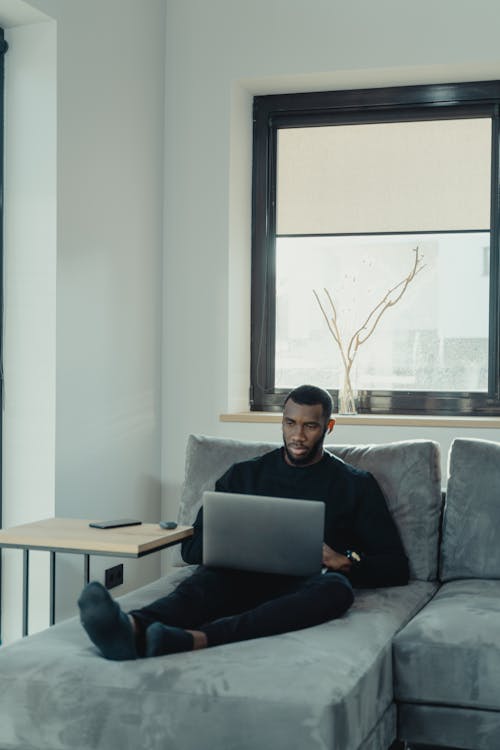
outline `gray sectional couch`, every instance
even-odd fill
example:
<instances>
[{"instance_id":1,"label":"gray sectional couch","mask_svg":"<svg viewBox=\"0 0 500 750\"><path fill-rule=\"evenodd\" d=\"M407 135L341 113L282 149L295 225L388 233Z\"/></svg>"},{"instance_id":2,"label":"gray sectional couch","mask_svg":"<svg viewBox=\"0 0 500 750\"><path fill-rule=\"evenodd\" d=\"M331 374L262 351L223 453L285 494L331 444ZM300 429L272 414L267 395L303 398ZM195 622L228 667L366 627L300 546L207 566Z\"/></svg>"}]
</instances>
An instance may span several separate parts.
<instances>
[{"instance_id":1,"label":"gray sectional couch","mask_svg":"<svg viewBox=\"0 0 500 750\"><path fill-rule=\"evenodd\" d=\"M194 652L130 662L110 662L102 659L87 639L76 618L0 649L0 750L264 750L387 750L395 739L474 750L500 748L500 553L494 539L500 524L500 446L485 441L457 440L452 448L451 469L441 542L442 496L438 444L421 440L380 445L327 447L340 458L372 472L378 480L401 533L410 563L411 580L408 586L358 591L354 605L343 618L301 631ZM179 513L180 522L192 522L202 495L233 462L263 453L276 445L191 436L186 453L186 477ZM192 568L180 566L161 579L121 598L123 608L133 609L172 589Z\"/></svg>"}]
</instances>

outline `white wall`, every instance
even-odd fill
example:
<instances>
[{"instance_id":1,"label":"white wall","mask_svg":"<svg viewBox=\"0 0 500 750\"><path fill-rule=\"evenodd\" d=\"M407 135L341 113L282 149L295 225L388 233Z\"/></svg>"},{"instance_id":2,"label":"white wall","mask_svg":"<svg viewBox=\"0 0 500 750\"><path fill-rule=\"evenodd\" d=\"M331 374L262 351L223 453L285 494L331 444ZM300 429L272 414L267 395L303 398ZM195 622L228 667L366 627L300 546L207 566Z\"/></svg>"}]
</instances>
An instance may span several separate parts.
<instances>
[{"instance_id":1,"label":"white wall","mask_svg":"<svg viewBox=\"0 0 500 750\"><path fill-rule=\"evenodd\" d=\"M149 522L160 518L160 365L164 95L164 1L108 0L57 2L58 44L58 180L56 457L56 515L75 517L137 517ZM82 577L81 561L68 556L58 592L60 617L72 611ZM125 591L155 576L160 568L157 555L125 564ZM92 559L91 576L99 578L112 561Z\"/></svg>"},{"instance_id":2,"label":"white wall","mask_svg":"<svg viewBox=\"0 0 500 750\"><path fill-rule=\"evenodd\" d=\"M56 296L56 35L55 21L7 29L6 38L10 47L5 59L5 254L4 263L5 285L4 330L5 393L3 419L3 522L6 527L54 515L55 460ZM6 550L3 554L2 587L4 594L3 635L7 641L21 631L21 552ZM48 593L48 556L35 553L33 557L32 574L31 628L37 629L46 625Z\"/></svg>"},{"instance_id":3,"label":"white wall","mask_svg":"<svg viewBox=\"0 0 500 750\"><path fill-rule=\"evenodd\" d=\"M54 89L57 93L57 115L52 122L51 147L44 156L49 162L52 178L57 174L57 223L44 251L48 265L40 294L46 294L40 326L44 329L40 340L32 329L28 351L17 349L19 370L38 383L34 396L4 423L10 466L5 477L20 490L4 499L7 518L33 518L32 501L42 515L93 518L134 516L151 521L160 518L160 402L161 290L163 211L164 86L165 1L161 0L88 0L79 3L62 0L36 0L31 4L53 18L53 45L41 70L58 60ZM83 580L83 561L76 556L59 555L57 569L57 618L73 615ZM157 576L161 566L157 555L125 563L125 583L118 594ZM24 262L29 266L34 252L29 232L21 226L33 220L30 211L6 218L6 228L18 236ZM36 436L23 433L23 446L15 442L27 409L31 418L38 408L47 443L40 452L35 449ZM23 452L29 453L29 466L43 464L45 475L41 487L30 488L37 478L20 476ZM9 124L19 153L27 146L25 112L18 121ZM103 569L119 561L109 558L92 558L91 578L103 579ZM41 407L39 372L50 371L49 395ZM16 188L26 202L34 186L25 174ZM29 31L12 29L11 68L16 67L15 37ZM25 298L38 283L30 280L31 286L17 286L17 293ZM42 612L33 625L48 623L48 599ZM17 600L4 601L4 612L18 607ZM30 110L31 129L38 127L38 114ZM6 282L8 291L18 283L10 272ZM12 338L19 328L10 311ZM41 116L43 122L48 108L44 103ZM8 178L5 191L11 196ZM38 370L32 369L35 355Z\"/></svg>"},{"instance_id":4,"label":"white wall","mask_svg":"<svg viewBox=\"0 0 500 750\"><path fill-rule=\"evenodd\" d=\"M229 424L218 421L220 412L244 408L248 404L250 323L249 306L251 151L251 110L253 94L500 78L500 50L496 41L500 10L497 0L480 0L473 4L444 0L415 3L404 0L355 0L349 3L331 0L167 0L165 226L163 373L163 473L166 490L165 513L174 514L182 481L185 440L190 432L254 439L281 439L278 425ZM334 438L339 442L370 442L425 437L440 441L444 455L456 433L452 428L360 427L337 426ZM460 430L458 434L500 439L500 430Z\"/></svg>"}]
</instances>

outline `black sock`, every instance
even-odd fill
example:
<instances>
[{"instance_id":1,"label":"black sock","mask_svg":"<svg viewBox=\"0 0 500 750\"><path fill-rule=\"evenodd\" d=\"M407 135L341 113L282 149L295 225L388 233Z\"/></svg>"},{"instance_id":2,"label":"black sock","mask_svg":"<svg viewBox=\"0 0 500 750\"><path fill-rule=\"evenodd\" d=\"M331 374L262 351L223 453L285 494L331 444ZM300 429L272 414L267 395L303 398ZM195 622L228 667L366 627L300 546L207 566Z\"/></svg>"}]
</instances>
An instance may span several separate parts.
<instances>
[{"instance_id":1,"label":"black sock","mask_svg":"<svg viewBox=\"0 0 500 750\"><path fill-rule=\"evenodd\" d=\"M128 660L137 658L134 630L128 616L121 609L118 603L114 601L104 586L98 582L91 582L84 589L78 601L81 622L89 637L105 658L115 660Z\"/></svg>"},{"instance_id":2,"label":"black sock","mask_svg":"<svg viewBox=\"0 0 500 750\"><path fill-rule=\"evenodd\" d=\"M158 656L192 650L194 645L194 639L192 634L180 628L167 626L157 622L149 626L146 631L146 646L145 653L146 657Z\"/></svg>"}]
</instances>

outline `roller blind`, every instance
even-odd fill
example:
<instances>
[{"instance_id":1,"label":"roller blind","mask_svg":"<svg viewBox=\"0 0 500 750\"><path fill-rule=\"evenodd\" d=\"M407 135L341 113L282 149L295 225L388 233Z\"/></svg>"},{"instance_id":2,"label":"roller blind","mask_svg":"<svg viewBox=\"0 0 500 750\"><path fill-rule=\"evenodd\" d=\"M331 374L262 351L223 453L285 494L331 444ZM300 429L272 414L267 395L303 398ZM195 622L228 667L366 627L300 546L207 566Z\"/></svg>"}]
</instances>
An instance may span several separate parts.
<instances>
[{"instance_id":1,"label":"roller blind","mask_svg":"<svg viewBox=\"0 0 500 750\"><path fill-rule=\"evenodd\" d=\"M340 234L467 230L488 230L490 226L490 179L492 123L490 118L483 118L288 128L279 129L277 143L277 235Z\"/></svg>"}]
</instances>

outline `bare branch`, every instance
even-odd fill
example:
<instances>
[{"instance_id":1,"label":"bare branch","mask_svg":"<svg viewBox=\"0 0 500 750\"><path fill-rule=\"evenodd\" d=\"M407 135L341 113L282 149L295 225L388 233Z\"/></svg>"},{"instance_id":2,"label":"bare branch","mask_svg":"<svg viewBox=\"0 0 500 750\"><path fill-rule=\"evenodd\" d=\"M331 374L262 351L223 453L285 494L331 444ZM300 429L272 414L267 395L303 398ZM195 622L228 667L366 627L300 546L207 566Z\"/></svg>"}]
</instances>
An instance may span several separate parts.
<instances>
[{"instance_id":1,"label":"bare branch","mask_svg":"<svg viewBox=\"0 0 500 750\"><path fill-rule=\"evenodd\" d=\"M334 317L331 322L325 310L317 292L313 288L313 294L315 295L316 299L330 331L337 344L340 346L341 345L340 338L336 334L336 332L333 326L336 319L336 312L332 303L332 306L334 310Z\"/></svg>"},{"instance_id":2,"label":"bare branch","mask_svg":"<svg viewBox=\"0 0 500 750\"><path fill-rule=\"evenodd\" d=\"M353 365L347 361L347 360L341 335L337 322L337 313L335 305L331 296L327 289L325 287L324 291L330 303L332 310L333 316L330 320L325 310L317 292L313 288L313 292L319 305L325 319L331 334L337 344L338 345L345 369L348 370Z\"/></svg>"},{"instance_id":3,"label":"bare branch","mask_svg":"<svg viewBox=\"0 0 500 750\"><path fill-rule=\"evenodd\" d=\"M344 387L349 397L354 398L350 377L350 373L359 348L374 332L384 313L399 302L407 290L410 284L417 275L425 266L422 261L418 246L413 249L415 256L413 265L407 276L387 291L383 298L375 306L370 312L363 323L354 333L351 337L346 350L338 324L337 317L337 310L333 299L326 287L324 291L332 310L332 317L328 316L327 312L317 292L313 290L316 299L332 336L339 348L344 367Z\"/></svg>"},{"instance_id":4,"label":"bare branch","mask_svg":"<svg viewBox=\"0 0 500 750\"><path fill-rule=\"evenodd\" d=\"M415 258L413 266L408 275L401 281L389 290L383 298L369 314L360 328L355 332L351 338L347 349L349 357L353 358L360 345L366 342L375 330L382 316L389 308L395 306L403 296L411 282L420 271L426 266L422 264L422 260L418 246L412 250L415 254ZM402 289L394 299L390 299L391 295L402 286ZM362 332L368 331L363 337ZM352 350L354 346L354 353Z\"/></svg>"}]
</instances>

